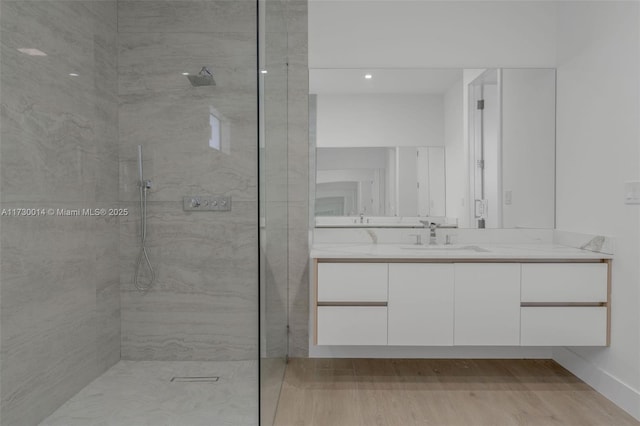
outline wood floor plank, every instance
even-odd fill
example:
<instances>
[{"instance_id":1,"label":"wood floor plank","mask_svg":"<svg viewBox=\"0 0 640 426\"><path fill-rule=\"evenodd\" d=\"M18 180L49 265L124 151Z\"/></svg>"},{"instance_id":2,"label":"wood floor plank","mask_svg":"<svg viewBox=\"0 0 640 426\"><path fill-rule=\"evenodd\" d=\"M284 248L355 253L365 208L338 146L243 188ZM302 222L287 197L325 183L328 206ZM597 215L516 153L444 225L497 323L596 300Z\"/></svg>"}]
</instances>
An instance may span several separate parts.
<instances>
[{"instance_id":1,"label":"wood floor plank","mask_svg":"<svg viewBox=\"0 0 640 426\"><path fill-rule=\"evenodd\" d=\"M637 421L555 362L550 360L371 359L292 359L287 367L275 421L276 426L558 426L640 426Z\"/></svg>"}]
</instances>

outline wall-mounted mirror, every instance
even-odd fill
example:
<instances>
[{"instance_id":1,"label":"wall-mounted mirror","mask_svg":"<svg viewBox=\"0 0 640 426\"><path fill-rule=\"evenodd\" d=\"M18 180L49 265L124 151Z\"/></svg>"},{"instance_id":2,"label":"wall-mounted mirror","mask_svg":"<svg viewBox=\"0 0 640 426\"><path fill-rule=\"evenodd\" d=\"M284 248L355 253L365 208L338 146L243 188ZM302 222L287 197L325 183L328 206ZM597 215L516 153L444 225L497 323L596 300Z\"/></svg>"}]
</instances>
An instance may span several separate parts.
<instances>
[{"instance_id":1,"label":"wall-mounted mirror","mask_svg":"<svg viewBox=\"0 0 640 426\"><path fill-rule=\"evenodd\" d=\"M316 226L421 226L420 221L425 219L466 228L553 228L555 220L555 69L497 69L310 69L311 117L311 142L315 147L315 208Z\"/></svg>"}]
</instances>

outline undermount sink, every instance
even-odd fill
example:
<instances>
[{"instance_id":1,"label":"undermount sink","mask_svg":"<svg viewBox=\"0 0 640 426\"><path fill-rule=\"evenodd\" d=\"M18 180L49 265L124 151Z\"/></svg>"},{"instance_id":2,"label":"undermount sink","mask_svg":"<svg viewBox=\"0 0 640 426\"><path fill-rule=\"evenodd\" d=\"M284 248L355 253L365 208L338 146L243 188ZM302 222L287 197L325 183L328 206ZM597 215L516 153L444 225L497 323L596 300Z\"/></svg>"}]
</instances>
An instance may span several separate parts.
<instances>
[{"instance_id":1,"label":"undermount sink","mask_svg":"<svg viewBox=\"0 0 640 426\"><path fill-rule=\"evenodd\" d=\"M402 249L409 250L437 251L442 251L446 252L451 251L471 251L481 253L485 252L489 252L489 250L483 248L475 245L467 245L463 246L459 245L413 245L409 246L403 246Z\"/></svg>"}]
</instances>

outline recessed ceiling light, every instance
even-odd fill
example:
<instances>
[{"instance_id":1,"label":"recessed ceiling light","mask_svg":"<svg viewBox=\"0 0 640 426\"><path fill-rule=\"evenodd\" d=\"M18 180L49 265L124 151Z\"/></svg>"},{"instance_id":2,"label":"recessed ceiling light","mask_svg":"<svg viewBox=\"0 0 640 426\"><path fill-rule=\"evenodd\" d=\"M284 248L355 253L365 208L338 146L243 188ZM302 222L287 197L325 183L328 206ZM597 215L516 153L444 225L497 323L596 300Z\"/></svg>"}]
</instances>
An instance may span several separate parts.
<instances>
[{"instance_id":1,"label":"recessed ceiling light","mask_svg":"<svg viewBox=\"0 0 640 426\"><path fill-rule=\"evenodd\" d=\"M188 76L190 74L188 72L187 72L180 73L184 76Z\"/></svg>"},{"instance_id":2,"label":"recessed ceiling light","mask_svg":"<svg viewBox=\"0 0 640 426\"><path fill-rule=\"evenodd\" d=\"M42 51L38 49L32 48L18 48L17 50L22 53L26 54L30 56L47 56L47 54Z\"/></svg>"},{"instance_id":3,"label":"recessed ceiling light","mask_svg":"<svg viewBox=\"0 0 640 426\"><path fill-rule=\"evenodd\" d=\"M267 74L269 72L265 69L263 69L259 71L261 72L259 73L263 74Z\"/></svg>"},{"instance_id":4,"label":"recessed ceiling light","mask_svg":"<svg viewBox=\"0 0 640 426\"><path fill-rule=\"evenodd\" d=\"M69 73L69 76L76 77L77 77L80 75L76 73Z\"/></svg>"},{"instance_id":5,"label":"recessed ceiling light","mask_svg":"<svg viewBox=\"0 0 640 426\"><path fill-rule=\"evenodd\" d=\"M367 79L372 79L373 76L370 74L365 74L364 78Z\"/></svg>"}]
</instances>

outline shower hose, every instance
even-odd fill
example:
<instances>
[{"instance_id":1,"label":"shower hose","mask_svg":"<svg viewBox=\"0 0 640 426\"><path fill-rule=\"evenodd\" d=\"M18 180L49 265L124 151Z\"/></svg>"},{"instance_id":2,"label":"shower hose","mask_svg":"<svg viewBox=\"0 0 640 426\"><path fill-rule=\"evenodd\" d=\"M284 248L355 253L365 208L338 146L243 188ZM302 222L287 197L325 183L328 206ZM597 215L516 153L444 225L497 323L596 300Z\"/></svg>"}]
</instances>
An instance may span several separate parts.
<instances>
[{"instance_id":1,"label":"shower hose","mask_svg":"<svg viewBox=\"0 0 640 426\"><path fill-rule=\"evenodd\" d=\"M136 263L133 282L137 290L144 292L151 288L155 280L155 273L149 258L146 246L147 205L147 201L148 181L141 181L139 190L140 192L140 212L141 234L141 242L140 251ZM145 282L140 275L141 269L144 267L143 262L149 270L149 279Z\"/></svg>"}]
</instances>

